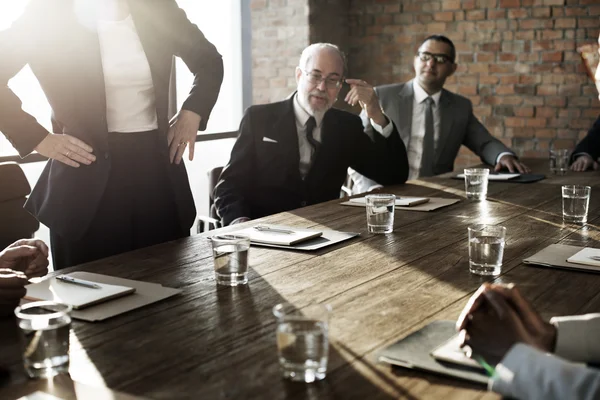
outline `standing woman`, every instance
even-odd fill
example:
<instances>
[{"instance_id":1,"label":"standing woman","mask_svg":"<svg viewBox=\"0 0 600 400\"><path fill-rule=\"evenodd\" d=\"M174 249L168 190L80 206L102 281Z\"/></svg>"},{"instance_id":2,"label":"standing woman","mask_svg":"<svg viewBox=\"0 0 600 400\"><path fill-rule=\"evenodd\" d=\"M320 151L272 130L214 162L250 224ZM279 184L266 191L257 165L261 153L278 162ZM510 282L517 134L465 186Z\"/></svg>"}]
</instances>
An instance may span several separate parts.
<instances>
[{"instance_id":1,"label":"standing woman","mask_svg":"<svg viewBox=\"0 0 600 400\"><path fill-rule=\"evenodd\" d=\"M22 16L0 35L0 128L22 157L35 150L50 159L24 207L50 228L54 268L59 269L135 249L188 236L196 212L182 156L187 145L192 161L196 132L204 129L218 95L223 76L222 58L215 48L189 20L174 0L31 0ZM53 133L49 133L21 108L21 102L7 86L8 81L27 64L36 76L52 108ZM169 122L169 87L173 56L181 57L195 77L189 96L176 116Z\"/></svg>"}]
</instances>

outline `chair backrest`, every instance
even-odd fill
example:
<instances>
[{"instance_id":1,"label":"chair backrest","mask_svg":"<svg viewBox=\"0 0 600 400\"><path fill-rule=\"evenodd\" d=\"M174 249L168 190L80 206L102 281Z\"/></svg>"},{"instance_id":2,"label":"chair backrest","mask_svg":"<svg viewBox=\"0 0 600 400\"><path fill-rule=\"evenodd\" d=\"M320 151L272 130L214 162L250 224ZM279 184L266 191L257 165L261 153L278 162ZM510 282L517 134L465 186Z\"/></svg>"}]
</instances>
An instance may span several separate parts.
<instances>
[{"instance_id":1,"label":"chair backrest","mask_svg":"<svg viewBox=\"0 0 600 400\"><path fill-rule=\"evenodd\" d=\"M20 166L12 161L8 163L0 163L0 249L2 249L19 239L32 237L39 227L39 222L23 208L24 203L31 190L30 186Z\"/></svg>"},{"instance_id":2,"label":"chair backrest","mask_svg":"<svg viewBox=\"0 0 600 400\"><path fill-rule=\"evenodd\" d=\"M217 219L220 217L217 215L216 208L214 204L214 189L218 182L222 171L224 167L215 167L208 172L208 183L209 203L210 217Z\"/></svg>"},{"instance_id":3,"label":"chair backrest","mask_svg":"<svg viewBox=\"0 0 600 400\"><path fill-rule=\"evenodd\" d=\"M219 180L220 175L224 167L216 167L208 171L207 175L208 179L208 187L209 213L209 217L203 216L199 216L197 228L197 233L202 233L212 229L219 228L221 224L216 209L214 202L214 189L217 184Z\"/></svg>"}]
</instances>

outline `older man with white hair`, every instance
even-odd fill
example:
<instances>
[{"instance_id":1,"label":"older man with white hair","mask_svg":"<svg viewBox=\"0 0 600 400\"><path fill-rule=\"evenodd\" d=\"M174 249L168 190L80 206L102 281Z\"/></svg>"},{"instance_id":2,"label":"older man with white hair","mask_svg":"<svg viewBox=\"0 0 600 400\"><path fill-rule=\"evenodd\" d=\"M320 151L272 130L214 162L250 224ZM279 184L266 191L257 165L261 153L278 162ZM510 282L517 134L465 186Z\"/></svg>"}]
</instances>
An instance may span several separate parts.
<instances>
[{"instance_id":1,"label":"older man with white hair","mask_svg":"<svg viewBox=\"0 0 600 400\"><path fill-rule=\"evenodd\" d=\"M325 43L309 45L303 52L295 72L297 91L285 100L270 104L251 106L246 112L240 126L238 138L232 150L230 161L223 171L215 190L215 204L224 224L228 225L337 198L349 167L383 184L405 183L408 175L408 167L406 149L396 130L386 138L378 134L369 136L364 132L361 120L358 116L332 107L344 82L346 70L345 56L336 45ZM377 103L368 98L368 91L358 89L369 85L359 80L347 80L353 86L351 103L359 102L381 122L382 113Z\"/></svg>"}]
</instances>

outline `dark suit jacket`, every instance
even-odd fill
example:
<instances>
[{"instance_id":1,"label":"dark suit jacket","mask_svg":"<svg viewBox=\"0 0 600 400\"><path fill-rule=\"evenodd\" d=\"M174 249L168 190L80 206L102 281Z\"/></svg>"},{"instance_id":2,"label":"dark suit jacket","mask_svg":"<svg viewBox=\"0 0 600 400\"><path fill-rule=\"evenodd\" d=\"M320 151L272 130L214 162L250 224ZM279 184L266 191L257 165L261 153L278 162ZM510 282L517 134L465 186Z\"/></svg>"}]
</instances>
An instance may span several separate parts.
<instances>
[{"instance_id":1,"label":"dark suit jacket","mask_svg":"<svg viewBox=\"0 0 600 400\"><path fill-rule=\"evenodd\" d=\"M107 139L106 102L103 72L96 25L87 0L32 0L21 17L7 30L0 32L0 128L23 157L31 152L48 133L33 117L21 110L21 103L5 83L28 63L37 78L52 108L54 133L66 133L82 140L93 147L97 160L89 166L74 168L53 160L48 162L26 205L27 209L52 230L68 239L77 239L86 231L103 194L111 165ZM169 164L166 134L168 130L169 85L173 56L180 56L195 75L193 87L183 107L202 116L200 129L204 129L218 94L223 74L222 59L216 49L189 20L174 0L149 1L145 0L128 0L131 13L150 66L155 93L160 145L163 151L157 162L164 164L172 183L182 228L189 229L195 217L195 209L184 164Z\"/></svg>"},{"instance_id":2,"label":"dark suit jacket","mask_svg":"<svg viewBox=\"0 0 600 400\"><path fill-rule=\"evenodd\" d=\"M434 158L435 162L434 173L436 175L452 171L454 166L454 162L461 145L465 145L482 159L487 164L494 165L499 154L512 151L497 139L493 137L474 115L471 101L466 98L443 89L439 102L441 125L441 131ZM414 98L413 81L405 83L380 86L375 89L385 114L394 122L402 139L407 146L411 136L413 105Z\"/></svg>"},{"instance_id":3,"label":"dark suit jacket","mask_svg":"<svg viewBox=\"0 0 600 400\"><path fill-rule=\"evenodd\" d=\"M225 225L241 216L256 218L338 198L349 166L384 184L396 184L405 182L408 174L406 150L396 131L387 140L377 134L371 138L364 132L360 117L338 109L330 109L324 116L321 128L322 142L307 176L302 180L299 170L299 145L292 97L284 101L272 104L252 106L246 112L240 127L240 134L232 150L230 161L223 171L215 191L215 203L219 214ZM266 141L262 137L273 139L278 143Z\"/></svg>"},{"instance_id":4,"label":"dark suit jacket","mask_svg":"<svg viewBox=\"0 0 600 400\"><path fill-rule=\"evenodd\" d=\"M600 116L594 124L584 139L578 144L573 152L574 157L579 153L586 153L590 155L596 162L600 156Z\"/></svg>"}]
</instances>

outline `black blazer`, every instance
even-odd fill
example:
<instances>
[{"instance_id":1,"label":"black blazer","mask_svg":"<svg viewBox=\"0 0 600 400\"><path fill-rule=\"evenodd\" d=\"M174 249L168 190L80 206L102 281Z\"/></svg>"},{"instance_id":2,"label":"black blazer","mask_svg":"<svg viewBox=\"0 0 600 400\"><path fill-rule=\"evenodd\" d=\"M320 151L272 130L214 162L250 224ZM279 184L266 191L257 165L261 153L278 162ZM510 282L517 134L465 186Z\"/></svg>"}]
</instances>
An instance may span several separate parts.
<instances>
[{"instance_id":1,"label":"black blazer","mask_svg":"<svg viewBox=\"0 0 600 400\"><path fill-rule=\"evenodd\" d=\"M306 179L302 179L299 170L299 145L292 97L284 101L272 104L252 106L246 112L240 126L240 134L232 150L230 161L223 171L215 190L215 202L219 216L226 225L241 216L256 218L338 198L349 166L382 184L397 184L406 182L408 174L408 166L406 150L395 128L388 140L377 134L370 138L364 131L359 116L334 108L327 111L322 122L322 141ZM264 137L277 141L264 141Z\"/></svg>"},{"instance_id":2,"label":"black blazer","mask_svg":"<svg viewBox=\"0 0 600 400\"><path fill-rule=\"evenodd\" d=\"M586 153L590 155L596 162L600 156L600 117L598 117L594 124L585 137L576 147L572 154L575 156L579 153Z\"/></svg>"},{"instance_id":3,"label":"black blazer","mask_svg":"<svg viewBox=\"0 0 600 400\"><path fill-rule=\"evenodd\" d=\"M103 72L96 25L87 0L31 0L24 13L9 29L0 33L0 129L22 156L29 154L46 135L47 131L30 115L22 111L20 101L6 85L9 79L28 63L37 78L52 108L53 133L67 133L80 139L92 146L97 159L89 166L82 165L76 169L51 159L47 164L25 207L50 229L69 239L77 239L85 232L94 215L105 188L111 164L107 140L106 102ZM163 150L159 160L167 169L177 202L180 222L183 229L189 229L195 217L195 209L184 164L169 164L166 133L169 125L169 86L173 56L180 56L195 75L193 87L182 108L199 113L203 119L199 129L204 129L219 92L223 74L222 58L215 48L189 20L174 0L149 1L145 0L128 0L130 11L150 66L155 93L160 146Z\"/></svg>"}]
</instances>

